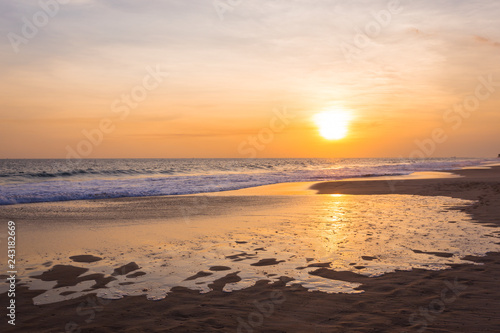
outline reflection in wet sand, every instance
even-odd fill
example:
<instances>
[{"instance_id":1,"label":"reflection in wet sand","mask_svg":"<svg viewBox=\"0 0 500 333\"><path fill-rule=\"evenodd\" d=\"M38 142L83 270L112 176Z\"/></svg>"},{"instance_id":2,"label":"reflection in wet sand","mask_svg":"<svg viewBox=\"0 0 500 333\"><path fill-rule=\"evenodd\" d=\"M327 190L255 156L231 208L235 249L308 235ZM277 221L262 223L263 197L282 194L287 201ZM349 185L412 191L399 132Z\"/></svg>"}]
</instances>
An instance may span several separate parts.
<instances>
[{"instance_id":1,"label":"reflection in wet sand","mask_svg":"<svg viewBox=\"0 0 500 333\"><path fill-rule=\"evenodd\" d=\"M491 229L471 222L469 216L459 210L450 208L472 203L468 201L443 197L428 197L404 195L378 195L364 196L333 195L323 196L296 197L283 207L226 216L228 223L218 228L214 218L204 218L192 224L149 224L147 229L141 223L120 228L129 237L113 239L109 234L116 232L117 228L102 226L98 235L81 231L79 237L89 237L85 253L72 253L86 256L63 256L65 248L45 256L43 261L32 258L21 265L27 269L20 274L21 280L32 288L48 290L34 299L35 304L44 304L77 297L92 292L103 298L115 299L128 295L145 295L152 300L164 298L173 287L182 286L204 293L216 288L214 282L224 280L222 289L228 292L249 287L261 280L277 281L282 277L289 278L288 285L300 284L311 291L356 293L364 290L360 284L325 278L312 273L322 267L341 272L345 271L373 277L388 272L418 268L437 270L446 268L453 263L462 263L465 255L482 255L490 251L499 251L498 239ZM49 272L41 263L50 260L55 264ZM190 235L186 235L186 230L197 230ZM107 240L100 243L99 237Z\"/></svg>"}]
</instances>

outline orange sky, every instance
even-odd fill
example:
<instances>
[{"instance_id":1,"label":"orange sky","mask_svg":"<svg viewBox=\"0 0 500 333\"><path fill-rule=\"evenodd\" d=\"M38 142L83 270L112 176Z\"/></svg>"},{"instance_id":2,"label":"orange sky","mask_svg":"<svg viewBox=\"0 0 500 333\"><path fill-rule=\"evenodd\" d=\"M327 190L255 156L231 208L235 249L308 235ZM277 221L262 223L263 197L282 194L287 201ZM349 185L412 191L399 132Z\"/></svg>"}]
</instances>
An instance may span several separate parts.
<instances>
[{"instance_id":1,"label":"orange sky","mask_svg":"<svg viewBox=\"0 0 500 333\"><path fill-rule=\"evenodd\" d=\"M2 79L0 83L0 158L64 158L71 154L91 158L148 157L388 157L495 156L500 152L500 74L498 67L500 56L500 3L495 1L402 1L398 4L393 1L243 1L224 12L210 1L146 1L81 0L47 9L31 1L3 2L0 7L4 20L0 23L6 37L1 42ZM324 140L313 120L315 113L346 109L352 116L347 137L340 140ZM28 37L25 25L41 12L47 13L48 21ZM285 122L276 120L276 109L291 115Z\"/></svg>"}]
</instances>

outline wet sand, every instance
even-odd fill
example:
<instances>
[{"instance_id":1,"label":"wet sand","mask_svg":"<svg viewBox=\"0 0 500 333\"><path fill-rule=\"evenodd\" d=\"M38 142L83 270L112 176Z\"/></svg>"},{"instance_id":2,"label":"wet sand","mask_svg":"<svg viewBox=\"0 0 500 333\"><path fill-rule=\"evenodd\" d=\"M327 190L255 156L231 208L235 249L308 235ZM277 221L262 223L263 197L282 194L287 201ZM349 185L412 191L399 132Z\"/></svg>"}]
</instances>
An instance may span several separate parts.
<instances>
[{"instance_id":1,"label":"wet sand","mask_svg":"<svg viewBox=\"0 0 500 333\"><path fill-rule=\"evenodd\" d=\"M34 267L33 280L47 281L61 288L83 285L89 288L84 296L44 305L34 305L33 300L47 291L43 290L28 290L25 285L17 285L17 325L14 329L1 322L2 332L70 332L161 331L184 332L410 332L415 331L442 332L497 332L500 326L500 255L493 252L481 257L461 256L468 248L438 249L412 248L410 254L450 268L443 270L414 268L410 271L397 269L379 276L366 276L365 270L380 267L383 260L374 252L344 259L335 257L333 262L321 262L317 252L335 241L335 237L321 242L297 233L297 240L312 239L310 244L304 244L300 250L304 258L291 258L298 248L292 247L289 252L271 253L258 245L270 242L254 238L280 230L276 220L289 221L287 229L299 228L314 229L309 219L325 226L324 220L315 221L310 209L320 212L329 199L347 209L339 213L357 213L359 202L368 202L382 211L391 209L377 199L419 200L419 196L426 196L425 203L454 216L446 222L489 230L483 238L499 243L497 227L500 207L500 167L489 169L473 169L454 171L458 178L360 180L321 183L288 185L288 190L252 189L252 194L142 198L130 198L94 201L7 206L0 208L0 217L19 222L19 235L27 237L19 246L20 255ZM234 235L221 249L221 254L233 253L217 261L213 258L203 263L203 269L185 267L185 286L172 286L167 296L157 301L147 300L147 296L126 296L117 300L99 299L92 290L101 290L114 283L126 283L146 277L144 263L131 261L135 254L126 251L126 247L137 250L140 244L155 247L162 244L177 245L205 235L209 240ZM329 293L295 283L304 277L311 278L311 286L339 282L351 293ZM283 250L286 240L294 237L285 234L272 237L273 246ZM198 281L205 282L207 293L191 289ZM475 201L458 204L443 197ZM305 199L312 190L326 195ZM106 269L100 275L96 270L103 261ZM303 260L303 267L296 267L294 260ZM288 264L292 265L288 271L277 269ZM6 305L6 294L1 294L0 301ZM246 276L251 266L255 275ZM118 253L115 245L124 242ZM340 252L337 247L326 254ZM297 193L289 186L299 186ZM306 222L304 226L299 225L300 218ZM304 275L291 276L302 270ZM150 247L141 250L150 254ZM42 262L49 257L54 262ZM239 230L233 225L237 219ZM425 214L425 208L416 214Z\"/></svg>"}]
</instances>

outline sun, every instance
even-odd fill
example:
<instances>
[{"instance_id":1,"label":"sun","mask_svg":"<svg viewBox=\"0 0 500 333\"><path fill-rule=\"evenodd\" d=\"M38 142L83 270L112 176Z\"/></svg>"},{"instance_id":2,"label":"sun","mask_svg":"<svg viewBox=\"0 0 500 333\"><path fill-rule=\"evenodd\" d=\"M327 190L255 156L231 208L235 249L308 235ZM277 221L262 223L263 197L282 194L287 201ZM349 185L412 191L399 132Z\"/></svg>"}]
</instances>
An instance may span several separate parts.
<instances>
[{"instance_id":1,"label":"sun","mask_svg":"<svg viewBox=\"0 0 500 333\"><path fill-rule=\"evenodd\" d=\"M352 118L351 114L345 110L339 109L330 110L319 113L314 116L314 120L319 130L320 135L324 138L328 140L339 140L346 137L348 133L349 128L349 124Z\"/></svg>"}]
</instances>

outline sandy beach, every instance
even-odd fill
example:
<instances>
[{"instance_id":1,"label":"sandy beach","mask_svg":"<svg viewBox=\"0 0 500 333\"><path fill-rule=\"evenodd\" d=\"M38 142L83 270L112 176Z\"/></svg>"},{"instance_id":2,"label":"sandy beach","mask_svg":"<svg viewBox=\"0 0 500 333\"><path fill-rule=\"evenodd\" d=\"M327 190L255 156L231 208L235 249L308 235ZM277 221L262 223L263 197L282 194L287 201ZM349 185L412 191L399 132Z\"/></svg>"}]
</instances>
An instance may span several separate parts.
<instances>
[{"instance_id":1,"label":"sandy beach","mask_svg":"<svg viewBox=\"0 0 500 333\"><path fill-rule=\"evenodd\" d=\"M410 176L348 180L331 182L281 184L203 195L170 196L23 204L0 207L1 219L15 221L17 226L19 279L16 289L16 327L0 322L1 332L425 332L498 332L500 328L500 234L498 230L500 211L500 166L492 166ZM5 286L0 295L1 304L8 304Z\"/></svg>"},{"instance_id":2,"label":"sandy beach","mask_svg":"<svg viewBox=\"0 0 500 333\"><path fill-rule=\"evenodd\" d=\"M315 0L301 1L237 0L181 1L40 0L36 1L0 1L3 63L0 116L0 293L0 333L162 332L317 333L417 333L500 332L500 75L498 71L500 40L500 1L337 1Z\"/></svg>"}]
</instances>

